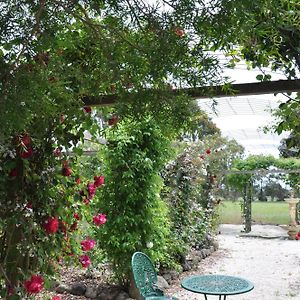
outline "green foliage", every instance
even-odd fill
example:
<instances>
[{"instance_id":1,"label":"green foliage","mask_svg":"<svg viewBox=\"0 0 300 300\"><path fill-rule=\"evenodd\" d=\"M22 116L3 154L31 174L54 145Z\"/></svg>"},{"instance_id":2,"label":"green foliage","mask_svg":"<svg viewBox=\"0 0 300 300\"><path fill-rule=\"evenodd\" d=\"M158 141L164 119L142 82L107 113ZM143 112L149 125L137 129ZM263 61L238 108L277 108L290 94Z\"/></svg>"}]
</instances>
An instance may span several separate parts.
<instances>
[{"instance_id":1,"label":"green foliage","mask_svg":"<svg viewBox=\"0 0 300 300\"><path fill-rule=\"evenodd\" d=\"M280 169L289 170L300 170L300 160L296 158L281 158L277 159L272 156L253 155L243 159L239 159L235 160L233 166L232 171L251 171L258 170L262 171L264 170L268 171L269 167L275 167ZM243 190L246 185L254 178L255 174L248 173L231 173L227 175L228 179L228 183L237 188ZM286 176L285 179L293 188L297 189L299 188L298 177L300 175L291 173Z\"/></svg>"},{"instance_id":2,"label":"green foliage","mask_svg":"<svg viewBox=\"0 0 300 300\"><path fill-rule=\"evenodd\" d=\"M297 96L288 96L288 101L279 105L279 108L273 112L274 117L276 117L276 121L275 125L271 128L279 134L285 131L289 132L289 136L285 139L283 139L281 147L279 149L281 153L281 156L286 157L292 156L299 157L300 141L300 137L299 130L300 128L299 115L300 110L299 103L300 96L298 92Z\"/></svg>"},{"instance_id":3,"label":"green foliage","mask_svg":"<svg viewBox=\"0 0 300 300\"><path fill-rule=\"evenodd\" d=\"M163 173L165 187L161 196L169 203L170 209L171 225L174 241L177 246L177 259L184 257L191 247L201 247L205 235L214 231L216 222L217 214L215 207L217 201L214 197L217 191L218 186L222 184L222 174L230 165L234 157L240 156L242 151L242 147L232 141L228 141L217 134L207 136L200 142L188 144L177 156L174 160L167 165Z\"/></svg>"},{"instance_id":4,"label":"green foliage","mask_svg":"<svg viewBox=\"0 0 300 300\"><path fill-rule=\"evenodd\" d=\"M13 0L1 2L0 34L1 38L0 47L0 185L1 207L0 236L2 243L1 263L14 281L24 279L26 271L41 270L48 274L47 266L66 246L61 232L52 239L44 236L40 226L48 214L57 215L60 221L71 222L72 209L79 207L83 217L90 223L91 217L89 208L83 205L78 193L78 188L85 188L90 172L84 172L87 176L80 187L74 185L74 178L82 172L76 161L82 150L79 145L83 143L85 130L89 130L95 140L101 133L99 126L81 108L84 100L114 93L119 99L114 112L132 121L136 131L128 124L112 129L109 138L118 144L109 144L106 158L108 165L107 213L114 208L114 195L124 196L129 205L134 197L149 199L143 220L146 230L140 234L146 238L137 244L141 249L152 232L155 238L152 256L159 255L162 262L165 251L159 251L165 242L168 226L159 225L166 211L158 198L162 180L157 175L168 155L166 137L171 138L185 133L194 134L197 129L191 125L198 123L205 128L207 120L196 119L194 106L190 106L184 93L175 95L173 87L190 87L208 85L222 82L218 60L211 51L221 49L234 56L230 65L235 66L241 56L254 66L263 67L271 64L272 70L283 69L288 78L295 78L299 67L299 5L297 1L282 0L236 1L211 1L209 5L202 1L179 0L163 2L166 7L162 10L162 1L157 5L139 1L71 1L41 1ZM296 137L299 131L297 99L282 107L282 121L278 126L278 132L291 129ZM153 135L157 135L159 143L138 131L138 124L144 124L149 131L144 116L150 116L161 128L164 138L153 128ZM27 150L19 138L26 134L30 135L33 154L28 160L20 155ZM124 219L135 228L131 221L132 210L119 220L116 212L112 219L117 233ZM68 159L74 173L68 178L61 176L62 162ZM210 176L218 171L207 167L207 182L203 190L210 190ZM61 159L55 158L52 153L57 146L65 151ZM112 249L113 243L128 251L135 247L116 241L108 245ZM133 168L128 168L126 146L132 147L130 152ZM32 202L33 210L29 216L25 204ZM154 221L155 232L147 221L148 214ZM140 136L151 139L151 144L145 146ZM15 179L9 175L15 167L18 174ZM16 259L25 252L26 262ZM270 80L269 74L265 74L258 80ZM120 155L119 162L112 159L114 153ZM125 266L120 271L121 277L128 271ZM117 190L112 189L114 179L121 179L115 182ZM240 50L233 49L233 45L241 45ZM292 139L290 146L300 145ZM143 193L137 184L144 188L149 192ZM142 152L149 147L155 152ZM207 127L209 132L214 132L215 128ZM6 253L12 253L8 262ZM158 216L153 215L155 210L159 210ZM230 90L229 84L222 89ZM127 191L126 186L130 187L131 194ZM140 236L133 236L135 242ZM121 250L115 257L121 257ZM198 130L195 135L202 137ZM125 236L130 240L130 236L125 232Z\"/></svg>"},{"instance_id":5,"label":"green foliage","mask_svg":"<svg viewBox=\"0 0 300 300\"><path fill-rule=\"evenodd\" d=\"M176 159L167 165L163 173L165 187L162 192L162 196L168 204L170 208L170 215L172 227L172 233L175 244L177 248L176 257L178 261L187 254L190 249L200 244L206 232L208 232L210 228L209 224L210 222L209 217L205 215L205 210L201 205L203 194L201 182L206 181L202 171L199 167L199 163L192 150L192 147L186 149L176 157Z\"/></svg>"},{"instance_id":6,"label":"green foliage","mask_svg":"<svg viewBox=\"0 0 300 300\"><path fill-rule=\"evenodd\" d=\"M99 233L99 240L107 255L108 260L112 263L114 271L118 281L126 285L130 277L130 263L132 254L136 251L143 251L147 253L155 260L159 259L162 264L167 260L168 254L166 250L169 231L168 213L167 208L160 198L159 194L163 184L159 173L170 156L170 143L167 138L163 136L158 126L150 118L146 118L142 121L137 121L130 119L125 119L109 131L107 136L108 144L104 154L104 160L106 179L106 185L103 191L103 201L99 201L99 209L109 215L107 223Z\"/></svg>"}]
</instances>

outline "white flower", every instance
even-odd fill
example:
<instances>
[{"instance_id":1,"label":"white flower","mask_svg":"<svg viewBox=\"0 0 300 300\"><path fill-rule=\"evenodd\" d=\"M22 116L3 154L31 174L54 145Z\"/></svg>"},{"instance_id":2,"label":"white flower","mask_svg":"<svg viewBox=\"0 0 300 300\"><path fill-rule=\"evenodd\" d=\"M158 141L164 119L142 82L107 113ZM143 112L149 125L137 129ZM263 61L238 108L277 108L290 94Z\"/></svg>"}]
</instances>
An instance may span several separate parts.
<instances>
[{"instance_id":1,"label":"white flower","mask_svg":"<svg viewBox=\"0 0 300 300\"><path fill-rule=\"evenodd\" d=\"M147 245L147 248L151 249L153 246L153 242L147 242L146 247Z\"/></svg>"},{"instance_id":2,"label":"white flower","mask_svg":"<svg viewBox=\"0 0 300 300\"><path fill-rule=\"evenodd\" d=\"M20 104L21 106L25 106L25 102L21 102Z\"/></svg>"}]
</instances>

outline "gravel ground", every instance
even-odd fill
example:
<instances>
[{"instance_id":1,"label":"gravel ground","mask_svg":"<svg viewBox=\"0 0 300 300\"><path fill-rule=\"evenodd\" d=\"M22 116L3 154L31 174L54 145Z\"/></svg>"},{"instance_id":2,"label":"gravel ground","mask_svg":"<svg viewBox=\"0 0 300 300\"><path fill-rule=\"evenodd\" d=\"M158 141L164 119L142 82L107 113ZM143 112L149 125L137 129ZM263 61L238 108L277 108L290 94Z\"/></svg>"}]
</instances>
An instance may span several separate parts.
<instances>
[{"instance_id":1,"label":"gravel ground","mask_svg":"<svg viewBox=\"0 0 300 300\"><path fill-rule=\"evenodd\" d=\"M279 233L277 237L283 233L281 227L272 226L272 228L263 226L255 228L259 234L255 237L241 237L238 235L240 227L231 227L229 231L227 227L222 234L218 236L220 249L211 256L202 261L197 270L190 272L183 273L180 279L171 286L168 293L182 300L203 300L204 296L186 291L180 287L180 280L185 277L196 274L224 274L242 277L251 281L254 285L254 289L246 294L230 296L229 299L238 300L300 300L300 241L293 241L285 239L274 238L275 233ZM215 296L209 296L208 299L219 299ZM271 231L273 235L268 237L267 232ZM261 234L264 238L259 237Z\"/></svg>"}]
</instances>

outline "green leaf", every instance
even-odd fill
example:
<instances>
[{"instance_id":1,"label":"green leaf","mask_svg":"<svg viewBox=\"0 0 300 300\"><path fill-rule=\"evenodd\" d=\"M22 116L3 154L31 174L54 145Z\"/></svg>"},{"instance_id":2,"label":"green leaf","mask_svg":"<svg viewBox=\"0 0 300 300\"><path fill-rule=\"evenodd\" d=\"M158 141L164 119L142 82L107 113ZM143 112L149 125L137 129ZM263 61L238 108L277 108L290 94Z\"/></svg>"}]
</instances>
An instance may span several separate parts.
<instances>
[{"instance_id":1,"label":"green leaf","mask_svg":"<svg viewBox=\"0 0 300 300\"><path fill-rule=\"evenodd\" d=\"M264 77L262 74L260 74L256 76L256 79L260 81L263 81Z\"/></svg>"}]
</instances>

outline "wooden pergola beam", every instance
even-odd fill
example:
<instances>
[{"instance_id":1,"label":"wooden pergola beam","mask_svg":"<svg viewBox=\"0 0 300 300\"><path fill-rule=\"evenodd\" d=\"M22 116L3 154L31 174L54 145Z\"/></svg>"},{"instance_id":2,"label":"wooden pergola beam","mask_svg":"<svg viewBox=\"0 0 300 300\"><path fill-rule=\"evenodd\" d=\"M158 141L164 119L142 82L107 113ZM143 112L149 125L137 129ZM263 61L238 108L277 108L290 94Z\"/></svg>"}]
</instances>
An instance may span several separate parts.
<instances>
[{"instance_id":1,"label":"wooden pergola beam","mask_svg":"<svg viewBox=\"0 0 300 300\"><path fill-rule=\"evenodd\" d=\"M225 86L207 86L195 88L176 89L169 91L174 95L178 95L184 93L188 95L193 99L216 98L234 96L245 96L267 94L283 93L300 92L300 79L295 80L285 80L271 81L252 83L232 84L229 89L223 87ZM86 106L87 105L95 106L98 105L109 105L113 104L118 100L117 95L111 94L113 95L105 95L97 97L92 97L86 96L82 98ZM128 93L129 98L131 93Z\"/></svg>"}]
</instances>

